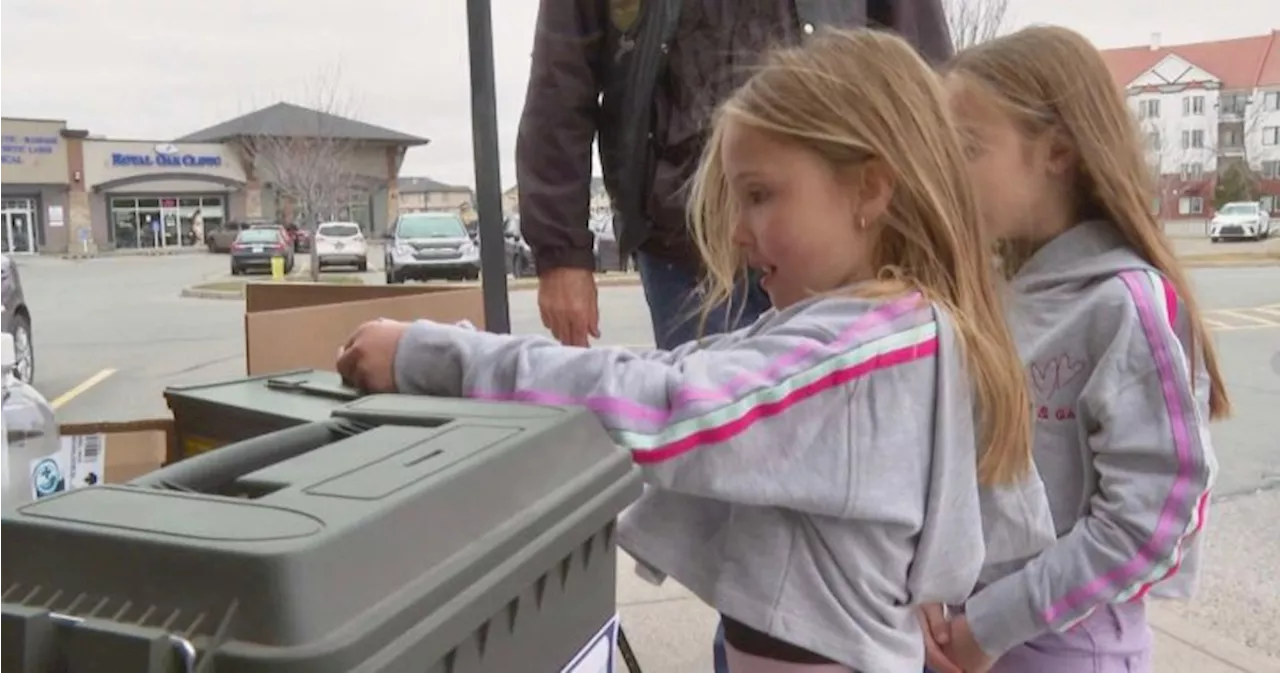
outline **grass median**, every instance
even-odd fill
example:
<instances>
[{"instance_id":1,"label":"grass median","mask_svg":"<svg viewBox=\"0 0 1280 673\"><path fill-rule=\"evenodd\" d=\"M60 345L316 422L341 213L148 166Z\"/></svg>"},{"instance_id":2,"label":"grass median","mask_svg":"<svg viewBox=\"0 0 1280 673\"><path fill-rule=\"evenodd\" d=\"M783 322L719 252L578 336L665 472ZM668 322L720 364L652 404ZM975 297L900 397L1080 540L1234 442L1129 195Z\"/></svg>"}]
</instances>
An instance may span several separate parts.
<instances>
[{"instance_id":1,"label":"grass median","mask_svg":"<svg viewBox=\"0 0 1280 673\"><path fill-rule=\"evenodd\" d=\"M200 292L227 293L236 293L243 294L246 285L252 283L291 283L295 282L308 283L313 282L308 274L286 276L281 280L275 280L269 276L211 281L192 285L187 289ZM363 278L357 275L339 274L322 274L316 282L324 284L353 285L365 284Z\"/></svg>"}]
</instances>

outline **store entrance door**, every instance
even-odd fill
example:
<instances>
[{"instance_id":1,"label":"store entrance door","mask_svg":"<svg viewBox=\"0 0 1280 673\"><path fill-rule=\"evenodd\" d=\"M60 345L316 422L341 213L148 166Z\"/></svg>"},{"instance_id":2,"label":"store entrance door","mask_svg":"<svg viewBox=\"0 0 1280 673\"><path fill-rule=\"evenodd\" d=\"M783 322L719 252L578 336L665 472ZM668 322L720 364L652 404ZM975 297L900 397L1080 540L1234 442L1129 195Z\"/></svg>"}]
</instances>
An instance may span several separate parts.
<instances>
[{"instance_id":1,"label":"store entrance door","mask_svg":"<svg viewBox=\"0 0 1280 673\"><path fill-rule=\"evenodd\" d=\"M169 247L182 245L180 221L178 203L178 199L160 199L160 220L162 224L160 246Z\"/></svg>"},{"instance_id":2,"label":"store entrance door","mask_svg":"<svg viewBox=\"0 0 1280 673\"><path fill-rule=\"evenodd\" d=\"M32 254L36 252L35 221L36 212L34 199L10 199L3 201L0 211L0 250L7 254Z\"/></svg>"}]
</instances>

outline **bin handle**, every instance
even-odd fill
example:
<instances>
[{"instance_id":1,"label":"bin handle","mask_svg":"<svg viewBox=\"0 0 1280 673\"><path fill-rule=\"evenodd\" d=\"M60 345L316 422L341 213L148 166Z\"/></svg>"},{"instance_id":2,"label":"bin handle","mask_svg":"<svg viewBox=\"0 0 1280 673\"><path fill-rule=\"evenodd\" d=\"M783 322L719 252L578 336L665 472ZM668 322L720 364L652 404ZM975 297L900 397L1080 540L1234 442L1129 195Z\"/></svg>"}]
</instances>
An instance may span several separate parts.
<instances>
[{"instance_id":1,"label":"bin handle","mask_svg":"<svg viewBox=\"0 0 1280 673\"><path fill-rule=\"evenodd\" d=\"M225 446L169 465L128 482L131 486L200 492L214 491L242 476L332 443L335 439L359 433L372 426L343 419L331 419L291 427Z\"/></svg>"}]
</instances>

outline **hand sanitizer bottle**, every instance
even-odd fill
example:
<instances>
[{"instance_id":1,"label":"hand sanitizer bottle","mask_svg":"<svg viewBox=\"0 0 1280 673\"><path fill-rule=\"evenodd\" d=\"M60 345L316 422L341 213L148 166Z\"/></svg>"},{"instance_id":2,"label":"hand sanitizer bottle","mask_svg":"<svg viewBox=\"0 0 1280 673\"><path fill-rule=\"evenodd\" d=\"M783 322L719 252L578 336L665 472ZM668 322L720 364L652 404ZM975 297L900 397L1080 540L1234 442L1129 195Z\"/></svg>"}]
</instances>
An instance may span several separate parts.
<instances>
[{"instance_id":1,"label":"hand sanitizer bottle","mask_svg":"<svg viewBox=\"0 0 1280 673\"><path fill-rule=\"evenodd\" d=\"M0 388L3 398L0 407L3 430L0 434L2 439L3 479L2 503L5 510L66 489L69 466L61 451L58 427L52 407L36 389L17 378L13 372L16 359L12 334L0 334Z\"/></svg>"}]
</instances>

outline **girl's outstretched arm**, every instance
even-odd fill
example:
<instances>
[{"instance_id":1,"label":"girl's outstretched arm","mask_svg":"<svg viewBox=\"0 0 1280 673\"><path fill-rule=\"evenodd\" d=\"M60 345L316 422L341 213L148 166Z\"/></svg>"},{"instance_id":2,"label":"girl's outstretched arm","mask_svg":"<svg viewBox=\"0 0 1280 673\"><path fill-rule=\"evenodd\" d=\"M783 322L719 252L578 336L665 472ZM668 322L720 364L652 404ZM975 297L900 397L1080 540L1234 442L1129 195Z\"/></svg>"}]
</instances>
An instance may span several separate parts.
<instances>
[{"instance_id":1,"label":"girl's outstretched arm","mask_svg":"<svg viewBox=\"0 0 1280 673\"><path fill-rule=\"evenodd\" d=\"M396 387L403 392L585 406L593 411L618 444L630 449L653 485L694 495L761 506L778 506L835 517L850 513L854 476L862 466L856 451L872 437L877 444L931 443L928 429L852 413L855 407L900 411L901 419L932 418L938 327L931 307L915 296L892 302L827 298L808 302L704 347L641 356L623 348L569 348L542 337L498 335L424 321L412 324L401 339L395 358Z\"/></svg>"}]
</instances>

